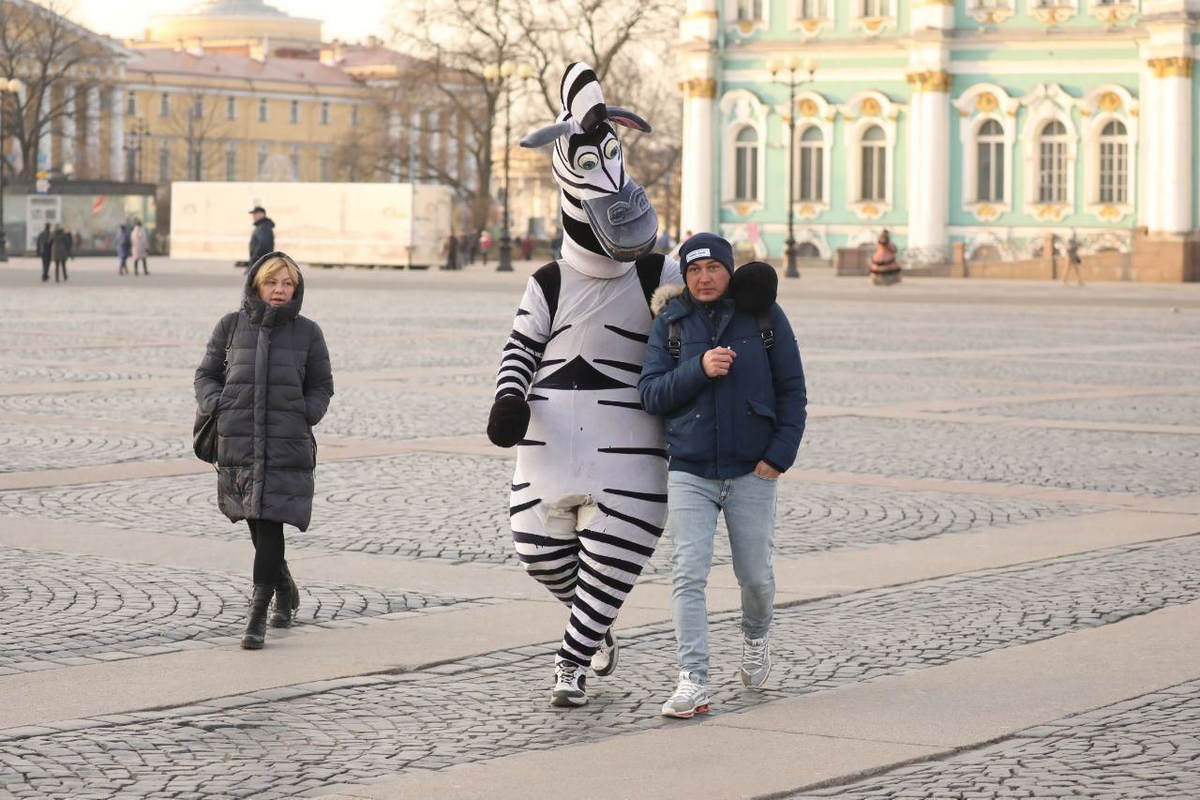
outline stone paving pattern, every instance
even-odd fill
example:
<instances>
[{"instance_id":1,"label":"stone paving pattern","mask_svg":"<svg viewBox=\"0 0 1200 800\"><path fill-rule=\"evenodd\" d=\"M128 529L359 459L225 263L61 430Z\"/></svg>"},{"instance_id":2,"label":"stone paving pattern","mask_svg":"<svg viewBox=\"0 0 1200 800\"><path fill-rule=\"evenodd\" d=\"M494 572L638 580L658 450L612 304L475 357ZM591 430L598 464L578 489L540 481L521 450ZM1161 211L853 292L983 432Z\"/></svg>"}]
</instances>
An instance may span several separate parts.
<instances>
[{"instance_id":1,"label":"stone paving pattern","mask_svg":"<svg viewBox=\"0 0 1200 800\"><path fill-rule=\"evenodd\" d=\"M0 552L0 630L4 630L4 645L0 653L0 674L71 666L172 652L200 642L215 646L235 643L243 631L250 587L246 577L211 571L186 570L86 556L10 548ZM460 599L405 592L384 592L367 587L301 582L301 603L293 633L361 618L386 616L464 602Z\"/></svg>"},{"instance_id":2,"label":"stone paving pattern","mask_svg":"<svg viewBox=\"0 0 1200 800\"><path fill-rule=\"evenodd\" d=\"M795 799L833 797L845 800L971 800L975 798L1022 798L1077 797L1099 800L1131 800L1135 798L1200 798L1200 680L1020 732L1013 739L942 761L898 769L876 778L823 791L793 795Z\"/></svg>"},{"instance_id":3,"label":"stone paving pattern","mask_svg":"<svg viewBox=\"0 0 1200 800\"><path fill-rule=\"evenodd\" d=\"M306 533L289 533L288 546L479 563L517 564L509 527L506 487L511 483L512 462L494 457L420 454L327 463L319 466L313 525ZM788 556L996 528L1098 512L1105 508L1037 499L909 491L784 480L780 485L777 509L776 553ZM205 474L0 493L0 512L131 529L245 540L245 530L216 513L215 477ZM670 540L665 536L646 571L648 575L669 572ZM713 562L730 564L728 539L722 521ZM496 488L491 494L478 491L482 485Z\"/></svg>"},{"instance_id":4,"label":"stone paving pattern","mask_svg":"<svg viewBox=\"0 0 1200 800\"><path fill-rule=\"evenodd\" d=\"M845 292L846 283L810 278L783 300L804 349L811 404L842 415L812 417L797 468L840 477L780 484L777 556L786 557L1074 518L1113 508L1102 496L1067 502L1036 497L1035 488L1163 497L1195 493L1200 441L1195 435L1116 432L1112 423L1193 426L1200 403L1200 324L1193 309L1171 314L1154 305L1081 304L1057 303L1057 285L1035 295L972 282L967 301L914 299L915 282L889 294ZM668 624L621 631L625 646L617 679L592 681L593 704L578 714L547 708L551 645L504 650L414 673L349 678L224 698L196 706L64 723L60 733L28 728L0 731L0 797L284 797L415 769L433 769L669 725L656 712L674 683L674 635ZM194 409L190 377L217 319L240 301L241 270L197 272L163 261L160 284L83 276L62 289L36 285L36 266L13 261L0 280L0 474L192 457L189 438ZM769 690L749 695L736 686L737 614L713 614L715 713L736 713L785 697L896 675L1101 625L1200 599L1200 535L909 584L779 609L773 636L776 670ZM338 392L318 435L398 442L482 433L490 401L494 371L525 277L312 271L304 310L326 330ZM43 551L33 542L0 555L0 673L42 670L232 643L240 631L248 576ZM1129 705L1045 726L990 748L845 787L846 797L1052 796L1165 796L1177 786L1193 798L1197 690L1185 687ZM287 537L289 550L327 550L515 568L506 520L511 453L488 456L423 452L320 463L313 528ZM245 526L231 525L216 511L211 473L0 492L0 513L155 533L246 541ZM493 602L305 581L299 634L418 613L452 603ZM962 417L1003 416L1004 423L906 418L948 401ZM930 491L918 482L929 479L978 483L981 492ZM668 568L670 541L664 541L646 573L661 576ZM135 423L178 427L178 436L121 428ZM1072 421L1080 430L1035 427L1030 419ZM728 544L719 534L715 562L729 563ZM984 492L998 483L1019 489Z\"/></svg>"},{"instance_id":5,"label":"stone paving pattern","mask_svg":"<svg viewBox=\"0 0 1200 800\"><path fill-rule=\"evenodd\" d=\"M133 715L125 724L88 726L68 733L23 736L0 743L0 761L15 777L5 788L24 797L68 794L87 786L130 795L287 797L333 781L359 782L407 769L435 769L534 749L555 747L679 723L657 717L658 706L673 687L674 634L669 626L658 624L625 636L619 678L593 680L591 705L584 711L553 709L544 703L550 686L551 647L530 647L467 659L420 672L347 681L341 688L282 700L167 718ZM1200 598L1200 535L1161 543L1115 549L1023 567L980 572L779 609L773 629L775 668L769 690L742 692L735 676L740 642L735 614L713 615L713 714L736 712L777 699L915 670L1109 623Z\"/></svg>"}]
</instances>

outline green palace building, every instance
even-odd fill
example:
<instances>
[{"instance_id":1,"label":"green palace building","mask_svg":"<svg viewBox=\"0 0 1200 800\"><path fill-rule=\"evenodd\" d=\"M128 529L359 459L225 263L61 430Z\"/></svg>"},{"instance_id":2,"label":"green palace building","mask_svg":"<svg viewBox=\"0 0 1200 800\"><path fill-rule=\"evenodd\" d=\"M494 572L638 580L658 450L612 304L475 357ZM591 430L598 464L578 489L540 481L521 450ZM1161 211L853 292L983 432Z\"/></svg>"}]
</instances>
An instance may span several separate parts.
<instances>
[{"instance_id":1,"label":"green palace building","mask_svg":"<svg viewBox=\"0 0 1200 800\"><path fill-rule=\"evenodd\" d=\"M1116 277L1173 281L1198 279L1193 243L1200 221L1196 192L1198 99L1193 74L1200 0L688 0L680 31L685 107L681 230L717 230L736 242L742 255L783 260L790 218L798 256L832 261L838 250L863 247L888 228L905 265L1019 262L1042 257L1053 233L1059 244L1075 234L1085 255L1124 253L1143 267Z\"/></svg>"}]
</instances>

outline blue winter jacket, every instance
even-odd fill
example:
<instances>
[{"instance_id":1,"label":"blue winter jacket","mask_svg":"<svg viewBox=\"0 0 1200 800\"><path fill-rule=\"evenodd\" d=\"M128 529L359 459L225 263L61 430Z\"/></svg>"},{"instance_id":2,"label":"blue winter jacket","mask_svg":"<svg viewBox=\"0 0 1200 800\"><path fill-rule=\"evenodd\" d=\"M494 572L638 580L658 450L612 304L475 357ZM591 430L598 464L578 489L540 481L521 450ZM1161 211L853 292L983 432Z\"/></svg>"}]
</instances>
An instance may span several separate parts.
<instances>
[{"instance_id":1,"label":"blue winter jacket","mask_svg":"<svg viewBox=\"0 0 1200 800\"><path fill-rule=\"evenodd\" d=\"M706 478L731 479L751 472L761 459L782 473L793 465L805 427L807 397L797 339L783 310L775 303L768 312L775 343L768 353L755 315L739 310L728 296L712 304L716 322L710 317L710 306L697 304L686 292L669 303L653 324L638 388L643 406L650 413L666 417L666 438L671 470L685 471ZM704 374L701 362L703 354L718 345L732 348L737 354L728 375L713 379ZM680 323L680 358L673 358L668 349L668 329L673 320Z\"/></svg>"}]
</instances>

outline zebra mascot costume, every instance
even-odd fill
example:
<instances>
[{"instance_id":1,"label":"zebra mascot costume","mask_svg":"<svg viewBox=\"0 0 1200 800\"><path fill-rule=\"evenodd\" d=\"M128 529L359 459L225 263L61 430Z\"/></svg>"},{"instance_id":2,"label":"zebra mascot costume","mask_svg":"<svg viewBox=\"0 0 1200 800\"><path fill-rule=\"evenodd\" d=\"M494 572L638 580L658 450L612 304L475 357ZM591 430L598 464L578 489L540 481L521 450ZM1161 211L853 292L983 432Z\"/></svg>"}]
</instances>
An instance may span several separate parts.
<instances>
[{"instance_id":1,"label":"zebra mascot costume","mask_svg":"<svg viewBox=\"0 0 1200 800\"><path fill-rule=\"evenodd\" d=\"M606 105L599 81L588 64L569 65L560 86L562 110L555 123L530 134L520 144L533 148L553 144L553 173L561 189L562 258L537 270L529 280L502 356L487 434L495 445L519 448L511 491L510 516L516 551L527 572L571 609L556 663L556 678L551 703L560 707L586 704L585 676L589 666L599 675L611 674L617 663L617 645L610 628L648 558L652 556L665 524L667 463L662 422L642 410L636 386L652 321L647 301L660 284L681 282L678 262L649 253L658 234L658 221L643 189L626 174L615 124L649 133L650 125L628 110Z\"/></svg>"}]
</instances>

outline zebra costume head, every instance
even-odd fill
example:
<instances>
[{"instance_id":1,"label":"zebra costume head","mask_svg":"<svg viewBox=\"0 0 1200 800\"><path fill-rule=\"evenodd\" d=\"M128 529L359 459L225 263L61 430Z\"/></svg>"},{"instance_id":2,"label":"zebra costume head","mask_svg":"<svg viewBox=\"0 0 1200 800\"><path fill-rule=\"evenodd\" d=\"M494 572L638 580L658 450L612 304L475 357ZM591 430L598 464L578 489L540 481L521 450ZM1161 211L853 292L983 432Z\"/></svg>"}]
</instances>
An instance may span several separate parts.
<instances>
[{"instance_id":1,"label":"zebra costume head","mask_svg":"<svg viewBox=\"0 0 1200 800\"><path fill-rule=\"evenodd\" d=\"M620 144L616 135L616 125L651 132L651 126L639 116L627 110L606 104L601 86L592 68L584 63L572 63L566 70L560 88L562 111L554 123L532 133L521 141L522 147L535 148L553 144L552 164L554 176L563 193L562 218L566 234L583 248L618 261L633 261L651 250L658 234L658 220L644 189L629 177L625 170Z\"/></svg>"}]
</instances>

